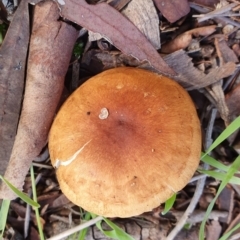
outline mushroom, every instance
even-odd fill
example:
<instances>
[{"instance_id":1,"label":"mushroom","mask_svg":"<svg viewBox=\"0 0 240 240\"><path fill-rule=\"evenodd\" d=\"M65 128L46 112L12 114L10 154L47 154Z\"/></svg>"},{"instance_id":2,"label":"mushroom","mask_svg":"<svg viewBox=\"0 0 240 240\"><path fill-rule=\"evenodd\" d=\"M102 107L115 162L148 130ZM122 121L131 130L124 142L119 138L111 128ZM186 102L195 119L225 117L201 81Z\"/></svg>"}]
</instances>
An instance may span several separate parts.
<instances>
[{"instance_id":1,"label":"mushroom","mask_svg":"<svg viewBox=\"0 0 240 240\"><path fill-rule=\"evenodd\" d=\"M51 128L49 139L49 148L52 165L56 168L56 174L62 191L72 202L88 211L107 217L129 217L149 211L158 206L184 187L188 183L198 166L200 157L201 143L200 123L193 103L187 92L176 82L166 77L141 69L122 67L105 71L91 78L78 88L65 102L58 113Z\"/></svg>"}]
</instances>

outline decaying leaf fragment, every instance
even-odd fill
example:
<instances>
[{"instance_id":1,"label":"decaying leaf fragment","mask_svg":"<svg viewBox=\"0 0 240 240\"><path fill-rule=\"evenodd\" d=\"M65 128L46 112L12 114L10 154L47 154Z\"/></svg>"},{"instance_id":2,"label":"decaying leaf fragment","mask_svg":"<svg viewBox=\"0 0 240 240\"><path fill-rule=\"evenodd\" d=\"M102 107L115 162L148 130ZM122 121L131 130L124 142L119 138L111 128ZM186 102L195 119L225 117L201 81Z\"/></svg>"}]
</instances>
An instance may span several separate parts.
<instances>
[{"instance_id":1,"label":"decaying leaf fragment","mask_svg":"<svg viewBox=\"0 0 240 240\"><path fill-rule=\"evenodd\" d=\"M120 13L116 10L107 4L103 2L96 5L90 5L85 2L85 0L65 0L65 5L58 5L61 10L61 15L65 18L82 26L89 30L97 33L101 33L105 38L110 40L113 44L116 47L124 53L132 56L136 58L140 61L146 60L157 70L162 73L166 75L174 76L175 72L167 65L152 45L140 31L128 20Z\"/></svg>"},{"instance_id":2,"label":"decaying leaf fragment","mask_svg":"<svg viewBox=\"0 0 240 240\"><path fill-rule=\"evenodd\" d=\"M28 10L28 5L27 1L21 1L21 2L15 13L12 21L4 40L0 50L0 144L0 174L4 174L8 163L15 138L21 105L21 103L24 85L24 79L26 60L29 37L29 28L27 27L29 23Z\"/></svg>"},{"instance_id":3,"label":"decaying leaf fragment","mask_svg":"<svg viewBox=\"0 0 240 240\"><path fill-rule=\"evenodd\" d=\"M164 53L171 53L178 50L183 49L184 49L189 46L189 45L192 40L193 36L197 37L200 36L207 36L213 33L216 29L216 25L212 25L208 26L202 27L197 28L187 31L182 34L179 35L174 39L166 44L163 45L161 49L161 52Z\"/></svg>"},{"instance_id":4,"label":"decaying leaf fragment","mask_svg":"<svg viewBox=\"0 0 240 240\"><path fill-rule=\"evenodd\" d=\"M182 17L188 14L190 10L190 8L187 0L153 0L159 10L168 21L172 23L178 20Z\"/></svg>"},{"instance_id":5,"label":"decaying leaf fragment","mask_svg":"<svg viewBox=\"0 0 240 240\"><path fill-rule=\"evenodd\" d=\"M77 37L77 32L74 27L64 22L59 21L59 11L57 5L52 1L46 1L38 4L35 9L32 34L30 44L27 72L27 76L24 99L19 125L9 164L4 176L8 180L19 189L22 189L23 183L32 161L41 151L47 141L48 134L58 103L62 92L65 75L67 71L73 47ZM16 196L2 183L0 191L0 198L5 199L14 199Z\"/></svg>"}]
</instances>

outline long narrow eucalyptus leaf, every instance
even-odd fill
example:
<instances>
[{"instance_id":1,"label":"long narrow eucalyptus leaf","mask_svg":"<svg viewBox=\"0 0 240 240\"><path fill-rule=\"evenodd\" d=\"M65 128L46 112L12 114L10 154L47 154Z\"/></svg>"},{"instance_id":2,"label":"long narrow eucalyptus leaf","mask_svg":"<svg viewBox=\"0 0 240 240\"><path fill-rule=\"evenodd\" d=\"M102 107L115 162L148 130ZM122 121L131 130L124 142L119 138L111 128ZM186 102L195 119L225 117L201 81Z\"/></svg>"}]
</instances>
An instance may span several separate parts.
<instances>
[{"instance_id":1,"label":"long narrow eucalyptus leaf","mask_svg":"<svg viewBox=\"0 0 240 240\"><path fill-rule=\"evenodd\" d=\"M217 199L222 191L228 183L233 176L238 170L240 166L240 155L239 155L232 164L227 172L225 177L221 183L218 190L216 195L209 205L206 212L203 220L201 224L199 234L199 238L200 240L204 240L205 236L204 235L204 231L206 223L207 220L212 210Z\"/></svg>"},{"instance_id":2,"label":"long narrow eucalyptus leaf","mask_svg":"<svg viewBox=\"0 0 240 240\"><path fill-rule=\"evenodd\" d=\"M25 202L29 204L30 205L35 208L39 208L41 206L38 203L34 201L30 198L24 193L20 191L16 188L7 180L2 176L0 174L0 179L12 190L15 194Z\"/></svg>"}]
</instances>

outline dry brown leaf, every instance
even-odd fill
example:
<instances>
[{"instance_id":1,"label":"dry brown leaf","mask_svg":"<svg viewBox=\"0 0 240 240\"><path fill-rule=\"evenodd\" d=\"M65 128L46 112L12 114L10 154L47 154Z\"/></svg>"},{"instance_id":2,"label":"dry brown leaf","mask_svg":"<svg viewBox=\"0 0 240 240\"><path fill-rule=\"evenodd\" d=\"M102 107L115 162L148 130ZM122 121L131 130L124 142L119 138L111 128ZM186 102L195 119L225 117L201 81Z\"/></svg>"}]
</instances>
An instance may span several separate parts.
<instances>
[{"instance_id":1,"label":"dry brown leaf","mask_svg":"<svg viewBox=\"0 0 240 240\"><path fill-rule=\"evenodd\" d=\"M183 49L185 49L189 45L192 40L192 36L196 37L201 36L207 36L213 33L216 29L216 25L211 25L209 26L201 27L197 28L187 31L184 33L179 35L174 39L166 44L163 45L161 49L161 52L164 53L171 53L178 50Z\"/></svg>"},{"instance_id":2,"label":"dry brown leaf","mask_svg":"<svg viewBox=\"0 0 240 240\"><path fill-rule=\"evenodd\" d=\"M66 0L64 5L58 5L61 10L61 15L65 18L82 26L89 30L97 33L101 33L106 39L110 39L114 46L116 47L124 53L135 57L140 61L146 60L157 70L166 75L170 75L174 76L176 74L164 61L148 40L146 38L135 26L120 13L116 10L107 4L103 2L99 4L95 5L91 5L87 4L84 0Z\"/></svg>"},{"instance_id":3,"label":"dry brown leaf","mask_svg":"<svg viewBox=\"0 0 240 240\"><path fill-rule=\"evenodd\" d=\"M230 114L232 118L235 116L239 116L240 114L240 103L239 105L240 99L240 84L238 84L231 92L226 95L226 103L229 109ZM236 104L237 103L239 104Z\"/></svg>"},{"instance_id":4,"label":"dry brown leaf","mask_svg":"<svg viewBox=\"0 0 240 240\"><path fill-rule=\"evenodd\" d=\"M15 13L12 21L0 50L0 124L0 174L4 174L8 163L15 138L21 105L22 94L23 94L26 59L29 39L29 28L27 27L29 23L28 10L28 5L27 1L22 1Z\"/></svg>"},{"instance_id":5,"label":"dry brown leaf","mask_svg":"<svg viewBox=\"0 0 240 240\"><path fill-rule=\"evenodd\" d=\"M48 134L62 91L64 82L64 78L67 71L73 47L77 36L77 32L72 26L60 21L59 20L59 13L57 5L53 1L40 2L36 7L33 22L33 29L31 38L28 62L26 86L23 105L19 124L16 138L14 144L9 164L4 176L16 187L21 190L24 182L25 177L28 171L32 161L41 151L47 141ZM16 197L6 186L1 184L0 198L7 199L12 199Z\"/></svg>"},{"instance_id":6,"label":"dry brown leaf","mask_svg":"<svg viewBox=\"0 0 240 240\"><path fill-rule=\"evenodd\" d=\"M187 0L153 0L159 10L168 21L172 23L178 20L182 17L188 14L190 10L190 8Z\"/></svg>"}]
</instances>

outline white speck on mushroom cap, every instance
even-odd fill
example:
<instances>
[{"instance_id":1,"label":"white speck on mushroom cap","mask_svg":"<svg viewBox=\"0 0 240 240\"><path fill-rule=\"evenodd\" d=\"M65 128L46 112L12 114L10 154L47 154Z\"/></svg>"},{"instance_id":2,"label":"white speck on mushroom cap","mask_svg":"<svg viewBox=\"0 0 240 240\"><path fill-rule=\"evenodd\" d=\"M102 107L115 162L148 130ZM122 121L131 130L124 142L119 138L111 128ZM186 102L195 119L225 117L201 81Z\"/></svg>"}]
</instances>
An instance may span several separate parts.
<instances>
[{"instance_id":1,"label":"white speck on mushroom cap","mask_svg":"<svg viewBox=\"0 0 240 240\"><path fill-rule=\"evenodd\" d=\"M76 158L88 144L89 143L93 140L92 139L90 140L81 147L78 151L74 153L72 157L71 157L67 160L65 161L57 159L56 160L55 164L54 165L54 166L57 170L59 167L59 166L63 165L61 166L66 166L72 163Z\"/></svg>"},{"instance_id":2,"label":"white speck on mushroom cap","mask_svg":"<svg viewBox=\"0 0 240 240\"><path fill-rule=\"evenodd\" d=\"M109 112L107 108L102 108L100 111L99 118L102 120L107 119L109 115Z\"/></svg>"}]
</instances>

